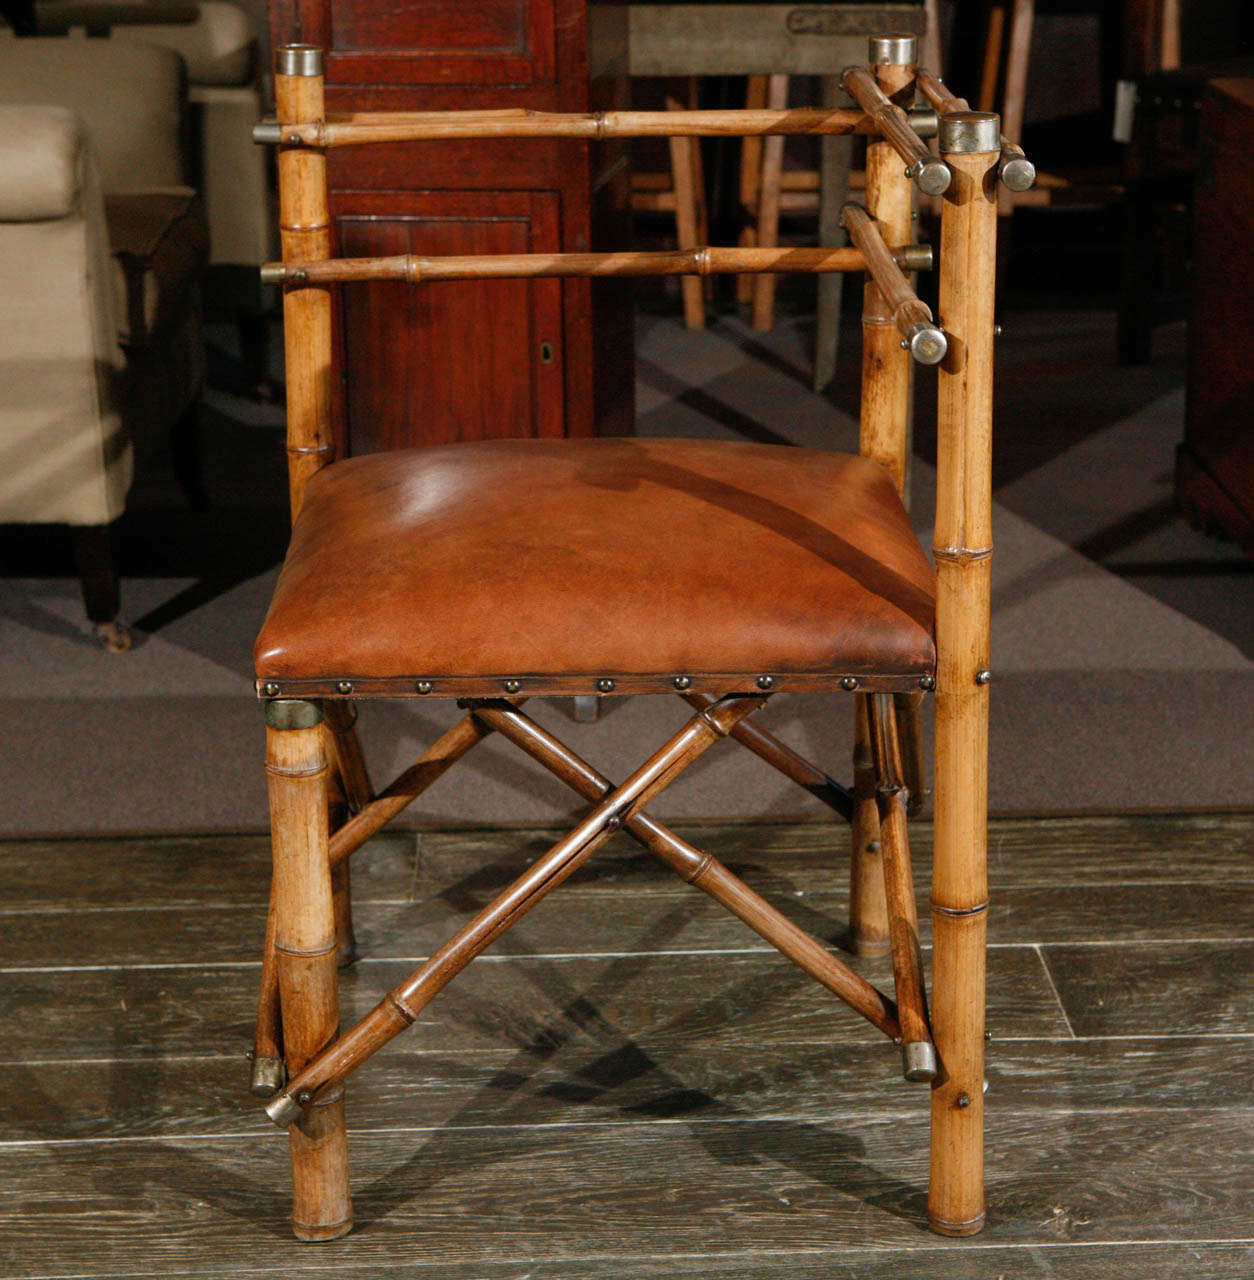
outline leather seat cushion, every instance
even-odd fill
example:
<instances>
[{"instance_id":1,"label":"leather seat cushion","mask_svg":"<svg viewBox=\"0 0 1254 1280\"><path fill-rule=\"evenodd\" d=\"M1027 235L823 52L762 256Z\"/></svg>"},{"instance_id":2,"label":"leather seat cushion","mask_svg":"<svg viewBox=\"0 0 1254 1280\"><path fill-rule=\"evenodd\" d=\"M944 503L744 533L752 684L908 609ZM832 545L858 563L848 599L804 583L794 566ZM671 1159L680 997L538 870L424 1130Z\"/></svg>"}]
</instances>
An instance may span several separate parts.
<instances>
[{"instance_id":1,"label":"leather seat cushion","mask_svg":"<svg viewBox=\"0 0 1254 1280\"><path fill-rule=\"evenodd\" d=\"M254 658L260 680L484 676L520 674L637 675L779 673L925 674L934 669L934 577L888 475L878 464L856 456L751 443L608 438L586 440L497 440L361 456L326 467L311 480Z\"/></svg>"}]
</instances>

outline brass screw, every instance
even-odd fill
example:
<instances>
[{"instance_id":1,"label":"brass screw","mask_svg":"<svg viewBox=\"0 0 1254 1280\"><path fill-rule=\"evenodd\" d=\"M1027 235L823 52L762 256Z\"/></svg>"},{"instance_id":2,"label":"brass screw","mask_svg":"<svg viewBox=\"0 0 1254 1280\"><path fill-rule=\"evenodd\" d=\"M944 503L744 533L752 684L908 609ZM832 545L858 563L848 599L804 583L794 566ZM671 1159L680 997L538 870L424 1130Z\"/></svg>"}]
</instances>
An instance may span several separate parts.
<instances>
[{"instance_id":1,"label":"brass screw","mask_svg":"<svg viewBox=\"0 0 1254 1280\"><path fill-rule=\"evenodd\" d=\"M989 684L993 675L989 669L982 669L976 672L975 679L976 684L981 686Z\"/></svg>"},{"instance_id":2,"label":"brass screw","mask_svg":"<svg viewBox=\"0 0 1254 1280\"><path fill-rule=\"evenodd\" d=\"M279 695L280 691L280 686L273 682L268 682L263 685L262 693L267 697L275 697Z\"/></svg>"},{"instance_id":3,"label":"brass screw","mask_svg":"<svg viewBox=\"0 0 1254 1280\"><path fill-rule=\"evenodd\" d=\"M851 676L847 676L842 678L840 682L841 688L847 691L855 691L858 687L858 682L857 678Z\"/></svg>"},{"instance_id":4,"label":"brass screw","mask_svg":"<svg viewBox=\"0 0 1254 1280\"><path fill-rule=\"evenodd\" d=\"M757 677L756 683L759 688L763 690L768 690L774 687L775 681L773 676L764 674Z\"/></svg>"},{"instance_id":5,"label":"brass screw","mask_svg":"<svg viewBox=\"0 0 1254 1280\"><path fill-rule=\"evenodd\" d=\"M617 815L611 815L606 822L606 828L611 831L616 831L622 826L622 819Z\"/></svg>"},{"instance_id":6,"label":"brass screw","mask_svg":"<svg viewBox=\"0 0 1254 1280\"><path fill-rule=\"evenodd\" d=\"M615 687L615 682L609 678L602 678L597 680L596 685L597 690L602 693L609 693L613 691Z\"/></svg>"},{"instance_id":7,"label":"brass screw","mask_svg":"<svg viewBox=\"0 0 1254 1280\"><path fill-rule=\"evenodd\" d=\"M691 678L686 676L678 676L673 679L673 685L677 690L684 691L690 688L692 683Z\"/></svg>"},{"instance_id":8,"label":"brass screw","mask_svg":"<svg viewBox=\"0 0 1254 1280\"><path fill-rule=\"evenodd\" d=\"M508 679L504 681L503 687L507 693L517 693L521 687L520 681L516 679Z\"/></svg>"},{"instance_id":9,"label":"brass screw","mask_svg":"<svg viewBox=\"0 0 1254 1280\"><path fill-rule=\"evenodd\" d=\"M971 1105L971 1097L965 1092L958 1095L956 1102L957 1108L964 1109Z\"/></svg>"},{"instance_id":10,"label":"brass screw","mask_svg":"<svg viewBox=\"0 0 1254 1280\"><path fill-rule=\"evenodd\" d=\"M416 683L416 691L420 694L429 694L432 689L432 683L427 680L421 680Z\"/></svg>"},{"instance_id":11,"label":"brass screw","mask_svg":"<svg viewBox=\"0 0 1254 1280\"><path fill-rule=\"evenodd\" d=\"M345 680L340 680L336 686L337 692L344 695L350 694L353 690L352 682Z\"/></svg>"}]
</instances>

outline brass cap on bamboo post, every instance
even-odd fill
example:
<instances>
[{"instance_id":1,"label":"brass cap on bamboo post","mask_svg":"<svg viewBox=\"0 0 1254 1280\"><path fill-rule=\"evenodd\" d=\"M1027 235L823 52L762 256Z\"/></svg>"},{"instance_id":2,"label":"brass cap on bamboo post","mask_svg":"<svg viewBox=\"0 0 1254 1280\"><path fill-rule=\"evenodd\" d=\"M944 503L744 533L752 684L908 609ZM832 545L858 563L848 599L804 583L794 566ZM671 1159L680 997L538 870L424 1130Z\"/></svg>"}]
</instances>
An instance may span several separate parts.
<instances>
[{"instance_id":1,"label":"brass cap on bamboo post","mask_svg":"<svg viewBox=\"0 0 1254 1280\"><path fill-rule=\"evenodd\" d=\"M1035 184L1036 170L1032 162L1024 155L1006 155L1003 151L1003 157L999 167L999 176L1002 182L1009 190L1020 192L1029 190Z\"/></svg>"},{"instance_id":2,"label":"brass cap on bamboo post","mask_svg":"<svg viewBox=\"0 0 1254 1280\"><path fill-rule=\"evenodd\" d=\"M948 350L948 340L943 330L934 324L920 323L912 327L905 343L914 361L923 365L937 365L943 360Z\"/></svg>"},{"instance_id":3,"label":"brass cap on bamboo post","mask_svg":"<svg viewBox=\"0 0 1254 1280\"><path fill-rule=\"evenodd\" d=\"M902 66L914 64L917 60L917 40L914 35L897 33L870 37L868 43L868 62L873 66Z\"/></svg>"},{"instance_id":4,"label":"brass cap on bamboo post","mask_svg":"<svg viewBox=\"0 0 1254 1280\"><path fill-rule=\"evenodd\" d=\"M255 1096L268 1098L279 1092L285 1081L285 1069L281 1059L268 1057L258 1057L253 1060L250 1087L250 1092Z\"/></svg>"},{"instance_id":5,"label":"brass cap on bamboo post","mask_svg":"<svg viewBox=\"0 0 1254 1280\"><path fill-rule=\"evenodd\" d=\"M901 1046L904 1080L911 1082L930 1082L934 1080L938 1070L936 1053L933 1044L927 1041L905 1043Z\"/></svg>"},{"instance_id":6,"label":"brass cap on bamboo post","mask_svg":"<svg viewBox=\"0 0 1254 1280\"><path fill-rule=\"evenodd\" d=\"M323 74L323 55L320 47L306 44L292 44L279 47L275 53L275 74L282 76L319 76Z\"/></svg>"},{"instance_id":7,"label":"brass cap on bamboo post","mask_svg":"<svg viewBox=\"0 0 1254 1280\"><path fill-rule=\"evenodd\" d=\"M273 1101L266 1105L265 1110L270 1119L280 1128L286 1128L296 1121L302 1116L303 1108L290 1094L280 1094Z\"/></svg>"},{"instance_id":8,"label":"brass cap on bamboo post","mask_svg":"<svg viewBox=\"0 0 1254 1280\"><path fill-rule=\"evenodd\" d=\"M1000 118L996 113L968 111L946 113L941 117L939 132L939 148L942 153L988 153L1001 151Z\"/></svg>"}]
</instances>

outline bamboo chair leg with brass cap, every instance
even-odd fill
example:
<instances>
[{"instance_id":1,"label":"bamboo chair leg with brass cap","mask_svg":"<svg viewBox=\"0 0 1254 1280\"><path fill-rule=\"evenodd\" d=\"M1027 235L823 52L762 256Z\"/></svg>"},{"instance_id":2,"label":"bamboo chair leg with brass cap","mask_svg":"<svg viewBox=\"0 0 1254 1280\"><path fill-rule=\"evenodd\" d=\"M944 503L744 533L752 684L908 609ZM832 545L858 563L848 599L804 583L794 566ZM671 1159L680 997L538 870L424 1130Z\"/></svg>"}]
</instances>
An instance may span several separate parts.
<instances>
[{"instance_id":1,"label":"bamboo chair leg with brass cap","mask_svg":"<svg viewBox=\"0 0 1254 1280\"><path fill-rule=\"evenodd\" d=\"M262 127L262 139L278 143L284 262L263 267L263 278L283 286L288 366L288 451L293 517L301 510L309 480L333 461L331 287L357 280L427 280L865 270L861 452L884 470L852 460L886 518L880 536L908 545L925 610L912 659L888 661L901 637L888 633L865 675L836 674L829 659L790 675L691 676L686 674L574 676L562 669L519 678L480 674L409 678L327 675L325 657L290 658L257 685L266 707L274 867L254 1053L253 1090L271 1096L268 1113L291 1134L295 1230L302 1239L332 1239L351 1227L343 1089L347 1075L413 1022L444 985L623 828L687 881L710 895L900 1046L906 1079L932 1082L931 1226L946 1234L969 1234L982 1224L982 1036L985 909L984 824L987 729L989 434L995 182L1010 153L993 117L949 109L941 125L941 158L930 155L905 114L916 85L951 109L955 103L914 66L914 41L898 37L872 41L872 68L851 68L842 79L860 111L608 112L593 116L514 112L324 114L320 57L308 47L280 50L276 88L280 124ZM677 252L339 259L331 258L325 152L333 146L459 137L665 137L682 134L869 134L867 209L846 208L851 249L697 248ZM338 1035L337 962L352 955L348 857L480 741L492 732L519 747L591 803L583 820L346 1032ZM882 994L722 865L649 817L645 806L687 767L724 736L736 740L854 824L851 925L863 945L890 948L896 999ZM678 692L696 714L618 787L520 710L527 696L585 694ZM747 717L790 680L795 688L844 689L857 697L855 789L849 792ZM389 786L375 792L356 735L354 703L361 696L456 698L467 714ZM902 502L909 449L910 360L939 366L939 443L934 646L931 584ZM932 890L934 954L931 1008L925 986L905 822L923 791L917 691L936 689L936 848ZM928 252L910 244L911 183L929 194L942 193L941 330L903 272L928 266ZM324 502L346 472L325 475L293 544L342 533ZM891 563L855 548L886 582ZM411 643L384 633L391 659ZM675 469L669 454L651 460L665 476ZM421 598L401 616L424 616Z\"/></svg>"},{"instance_id":2,"label":"bamboo chair leg with brass cap","mask_svg":"<svg viewBox=\"0 0 1254 1280\"><path fill-rule=\"evenodd\" d=\"M267 763L274 858L274 938L287 1076L297 1076L338 1034L337 947L326 804L328 773L320 704L305 701L277 700L267 705ZM328 1091L293 1120L289 1127L294 1193L292 1221L296 1236L307 1241L330 1240L347 1233L352 1226L343 1089Z\"/></svg>"}]
</instances>

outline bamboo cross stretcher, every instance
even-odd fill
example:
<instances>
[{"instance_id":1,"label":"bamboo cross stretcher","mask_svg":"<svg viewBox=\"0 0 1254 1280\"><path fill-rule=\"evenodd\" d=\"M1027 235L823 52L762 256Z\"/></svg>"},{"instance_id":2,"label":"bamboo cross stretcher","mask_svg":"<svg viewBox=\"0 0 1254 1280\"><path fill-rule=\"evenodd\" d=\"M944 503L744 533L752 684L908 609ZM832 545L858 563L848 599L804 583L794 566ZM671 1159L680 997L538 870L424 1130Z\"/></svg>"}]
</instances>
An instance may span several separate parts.
<instances>
[{"instance_id":1,"label":"bamboo cross stretcher","mask_svg":"<svg viewBox=\"0 0 1254 1280\"><path fill-rule=\"evenodd\" d=\"M440 681L265 681L275 865L256 1029L252 1088L291 1135L298 1235L330 1239L350 1226L342 1083L361 1063L408 1026L455 975L621 830L726 908L902 1048L904 1076L932 1084L933 1177L928 1217L939 1232L968 1235L982 1224L981 1127L983 944L987 893L982 856L987 721L988 433L994 204L984 180L991 164L1008 187L1028 180L1030 163L998 133L996 117L972 113L931 74L894 58L843 74L857 110L607 112L589 116L502 110L325 115L317 51L296 47L281 51L276 87L280 119L257 126L257 140L278 144L283 261L263 267L263 280L283 287L288 353L290 487L294 519L310 477L333 459L329 368L311 354L331 350L331 285L394 279L416 285L463 279L864 271L862 453L881 462L904 489L910 362L939 365L937 674L918 683L937 698L936 843L933 882L933 1008L925 985L905 820L923 794L919 696L874 675L839 680L856 698L855 778L852 792L747 718L777 691L775 678L762 675L753 691L698 687L685 675L670 682L695 714L621 785L615 785L523 711L528 694L584 690L575 678L505 680L506 698L479 679L444 688ZM344 259L332 257L325 170L327 148L453 138L707 136L860 133L868 136L867 208L846 207L849 249L747 249ZM335 964L353 954L347 875L350 856L480 742L494 733L522 750L590 803L583 820L346 1032L338 1033ZM895 995L878 990L719 863L649 816L645 808L680 772L725 736L736 740L852 823L851 927L862 951L890 950ZM355 699L414 695L457 696L466 714L391 784L376 792L370 783L355 726ZM911 244L911 187L943 198L940 267L942 329L906 274L932 267L930 247ZM598 681L598 692L657 691L625 681ZM933 155L923 139L939 130L943 154ZM896 36L871 45L887 50L909 43ZM917 90L932 112L910 111Z\"/></svg>"}]
</instances>

